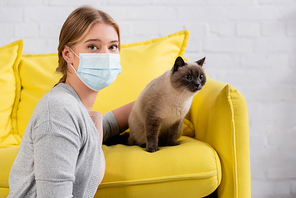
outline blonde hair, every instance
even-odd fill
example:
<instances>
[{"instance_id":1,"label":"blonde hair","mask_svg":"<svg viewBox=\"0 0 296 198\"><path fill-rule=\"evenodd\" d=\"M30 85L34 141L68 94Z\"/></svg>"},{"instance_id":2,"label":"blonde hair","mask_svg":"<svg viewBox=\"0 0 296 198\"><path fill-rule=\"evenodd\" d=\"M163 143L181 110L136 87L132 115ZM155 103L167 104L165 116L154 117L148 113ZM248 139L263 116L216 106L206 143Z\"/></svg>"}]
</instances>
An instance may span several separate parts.
<instances>
[{"instance_id":1,"label":"blonde hair","mask_svg":"<svg viewBox=\"0 0 296 198\"><path fill-rule=\"evenodd\" d=\"M102 11L89 6L83 6L74 10L68 17L64 23L61 29L59 38L58 55L58 62L59 64L56 70L56 72L62 73L63 77L61 78L57 84L66 82L67 74L67 63L64 59L62 53L66 45L70 47L74 45L87 34L92 26L97 23L104 23L113 26L118 35L119 47L120 50L120 32L118 24L114 20L111 16L106 13Z\"/></svg>"}]
</instances>

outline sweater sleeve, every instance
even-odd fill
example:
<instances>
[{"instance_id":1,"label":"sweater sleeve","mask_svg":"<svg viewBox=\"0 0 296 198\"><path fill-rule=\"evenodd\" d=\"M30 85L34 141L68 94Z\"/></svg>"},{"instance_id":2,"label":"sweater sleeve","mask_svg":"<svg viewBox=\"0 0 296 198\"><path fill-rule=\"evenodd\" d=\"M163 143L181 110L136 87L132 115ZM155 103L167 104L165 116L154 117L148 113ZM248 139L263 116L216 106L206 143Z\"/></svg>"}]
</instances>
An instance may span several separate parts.
<instances>
[{"instance_id":1,"label":"sweater sleeve","mask_svg":"<svg viewBox=\"0 0 296 198\"><path fill-rule=\"evenodd\" d=\"M103 141L105 141L110 138L114 136L119 134L120 133L118 124L116 119L112 112L110 111L103 115Z\"/></svg>"},{"instance_id":2,"label":"sweater sleeve","mask_svg":"<svg viewBox=\"0 0 296 198\"><path fill-rule=\"evenodd\" d=\"M73 183L75 179L75 169L80 147L80 141L78 135L74 132L68 128L61 127L57 126L52 127L48 127L48 123L44 123L34 129L34 167L37 191L37 197L73 197Z\"/></svg>"}]
</instances>

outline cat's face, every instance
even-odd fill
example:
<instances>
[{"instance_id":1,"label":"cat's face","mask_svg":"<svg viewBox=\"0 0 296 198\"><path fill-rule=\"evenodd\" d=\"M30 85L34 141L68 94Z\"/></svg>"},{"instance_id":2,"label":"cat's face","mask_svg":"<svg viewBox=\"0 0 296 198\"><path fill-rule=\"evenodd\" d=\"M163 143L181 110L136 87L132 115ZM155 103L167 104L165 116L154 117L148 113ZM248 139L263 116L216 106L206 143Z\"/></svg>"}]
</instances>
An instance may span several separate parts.
<instances>
[{"instance_id":1,"label":"cat's face","mask_svg":"<svg viewBox=\"0 0 296 198\"><path fill-rule=\"evenodd\" d=\"M184 62L184 60L180 57L179 56L176 60L171 73L171 82L173 87L181 91L185 90L185 89L189 91L194 93L202 89L206 82L206 76L202 67L202 66L204 62L205 58L195 62Z\"/></svg>"}]
</instances>

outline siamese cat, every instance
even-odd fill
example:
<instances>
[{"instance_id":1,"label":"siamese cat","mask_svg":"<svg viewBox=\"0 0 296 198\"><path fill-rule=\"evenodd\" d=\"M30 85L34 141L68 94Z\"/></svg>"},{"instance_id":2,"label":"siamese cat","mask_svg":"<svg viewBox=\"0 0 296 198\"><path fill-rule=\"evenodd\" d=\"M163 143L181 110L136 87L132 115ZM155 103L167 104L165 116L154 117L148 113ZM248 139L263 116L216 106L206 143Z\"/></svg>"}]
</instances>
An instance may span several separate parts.
<instances>
[{"instance_id":1,"label":"siamese cat","mask_svg":"<svg viewBox=\"0 0 296 198\"><path fill-rule=\"evenodd\" d=\"M132 145L136 144L140 146L145 147L147 152L154 152L158 151L158 146L169 146L180 145L177 141L181 134L182 124L185 117L190 108L194 96L198 91L202 89L206 82L206 76L202 67L206 57L195 62L186 62L179 56L175 61L174 65L171 70L166 71L164 74L151 81L140 94L133 107L128 120L130 129L130 135L127 144Z\"/></svg>"}]
</instances>

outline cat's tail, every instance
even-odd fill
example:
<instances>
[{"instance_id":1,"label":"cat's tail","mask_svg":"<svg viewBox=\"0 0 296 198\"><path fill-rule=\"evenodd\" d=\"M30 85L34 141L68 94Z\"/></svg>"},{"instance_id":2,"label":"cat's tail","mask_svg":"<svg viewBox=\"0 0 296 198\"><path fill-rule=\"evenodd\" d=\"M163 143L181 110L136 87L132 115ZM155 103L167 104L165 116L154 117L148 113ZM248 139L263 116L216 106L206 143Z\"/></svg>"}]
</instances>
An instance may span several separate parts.
<instances>
[{"instance_id":1,"label":"cat's tail","mask_svg":"<svg viewBox=\"0 0 296 198\"><path fill-rule=\"evenodd\" d=\"M102 143L105 145L110 146L118 144L129 145L128 142L129 137L129 133L124 133L117 135L110 138L104 142Z\"/></svg>"}]
</instances>

